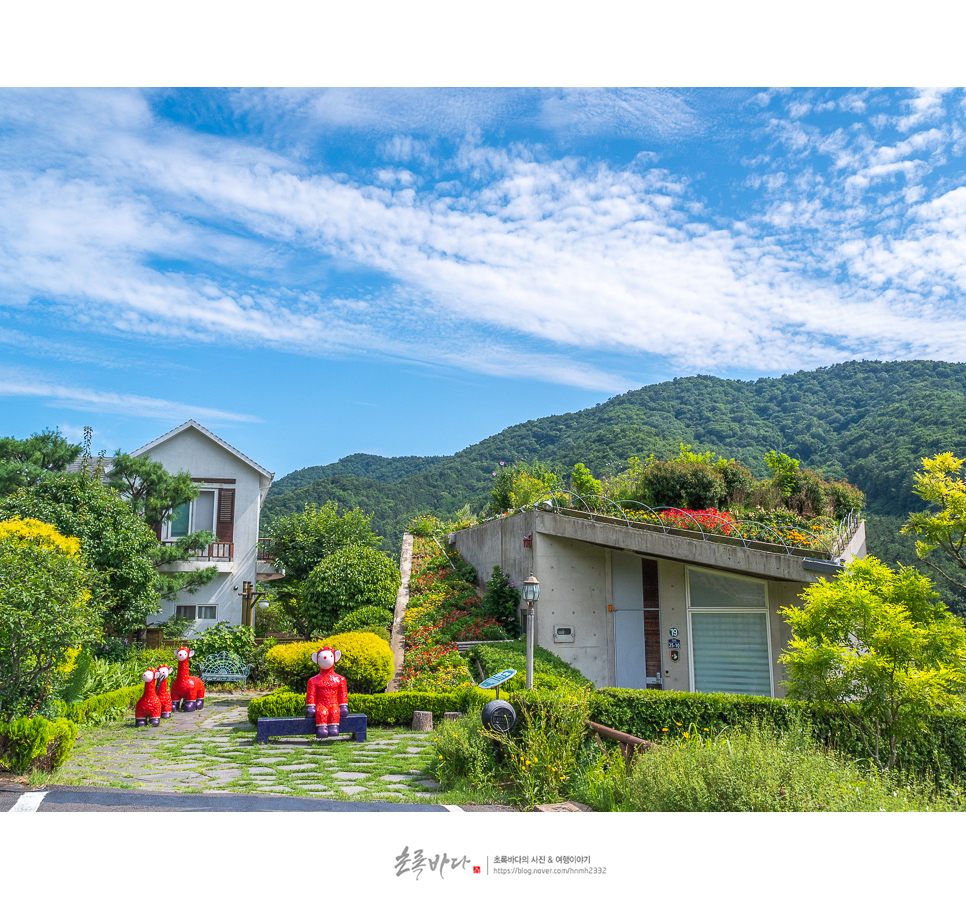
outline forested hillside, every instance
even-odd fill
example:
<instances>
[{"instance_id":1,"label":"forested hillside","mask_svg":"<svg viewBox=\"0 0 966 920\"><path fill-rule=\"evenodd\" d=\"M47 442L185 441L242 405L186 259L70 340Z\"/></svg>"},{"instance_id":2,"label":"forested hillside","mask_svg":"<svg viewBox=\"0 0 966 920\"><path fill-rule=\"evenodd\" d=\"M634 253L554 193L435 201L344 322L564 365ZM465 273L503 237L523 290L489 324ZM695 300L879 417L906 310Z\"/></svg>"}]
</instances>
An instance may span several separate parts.
<instances>
[{"instance_id":1,"label":"forested hillside","mask_svg":"<svg viewBox=\"0 0 966 920\"><path fill-rule=\"evenodd\" d=\"M499 461L540 460L557 466L565 476L581 461L597 476L616 474L631 456L674 456L682 442L741 461L760 477L768 473L762 458L768 450L780 450L829 478L846 478L866 493L872 550L888 561L912 559L913 540L894 533L909 511L920 505L911 488L921 457L944 451L966 456L966 365L923 361L885 363L862 361L749 382L702 376L681 378L631 391L587 410L530 421L509 428L450 457L380 458L357 454L330 465L293 472L274 485L266 501L263 521L301 508L308 502L338 501L343 507L356 505L373 514L373 528L386 537L385 548L395 549L407 521L416 513L452 514L468 502L474 512L486 505Z\"/></svg>"}]
</instances>

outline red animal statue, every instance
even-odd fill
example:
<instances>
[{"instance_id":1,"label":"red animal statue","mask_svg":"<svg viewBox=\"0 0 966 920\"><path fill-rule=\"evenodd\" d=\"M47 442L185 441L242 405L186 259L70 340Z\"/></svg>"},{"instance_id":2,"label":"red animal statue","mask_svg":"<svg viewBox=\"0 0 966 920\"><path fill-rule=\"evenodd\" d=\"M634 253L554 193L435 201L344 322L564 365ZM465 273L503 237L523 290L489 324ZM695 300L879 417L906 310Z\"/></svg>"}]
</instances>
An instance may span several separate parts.
<instances>
[{"instance_id":1,"label":"red animal statue","mask_svg":"<svg viewBox=\"0 0 966 920\"><path fill-rule=\"evenodd\" d=\"M160 725L161 709L161 703L156 692L155 683L157 672L151 668L142 673L144 684L144 689L141 697L138 701L135 708L135 727L145 726L149 719L152 726Z\"/></svg>"},{"instance_id":2,"label":"red animal statue","mask_svg":"<svg viewBox=\"0 0 966 920\"><path fill-rule=\"evenodd\" d=\"M308 681L306 700L306 716L315 716L316 737L338 736L340 717L348 714L347 695L347 684L345 678L335 673L333 667L341 656L341 651L324 647L310 657L319 666L319 673Z\"/></svg>"},{"instance_id":3,"label":"red animal statue","mask_svg":"<svg viewBox=\"0 0 966 920\"><path fill-rule=\"evenodd\" d=\"M156 691L159 699L161 708L160 718L170 718L172 711L172 698L171 693L168 687L167 679L174 669L166 665L162 665L157 670Z\"/></svg>"},{"instance_id":4,"label":"red animal statue","mask_svg":"<svg viewBox=\"0 0 966 920\"><path fill-rule=\"evenodd\" d=\"M194 656L194 651L190 651L187 647L182 647L177 650L178 672L171 688L171 695L173 703L173 709L190 712L203 709L204 704L205 688L200 678L189 676L189 658Z\"/></svg>"}]
</instances>

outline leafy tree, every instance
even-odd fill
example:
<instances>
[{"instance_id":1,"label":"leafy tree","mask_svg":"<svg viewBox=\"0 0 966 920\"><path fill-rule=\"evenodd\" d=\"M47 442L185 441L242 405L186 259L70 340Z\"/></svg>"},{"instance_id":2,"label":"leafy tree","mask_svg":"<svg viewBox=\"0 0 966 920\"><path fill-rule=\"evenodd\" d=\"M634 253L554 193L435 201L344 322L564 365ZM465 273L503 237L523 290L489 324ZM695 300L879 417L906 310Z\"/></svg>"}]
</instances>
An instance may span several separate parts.
<instances>
[{"instance_id":1,"label":"leafy tree","mask_svg":"<svg viewBox=\"0 0 966 920\"><path fill-rule=\"evenodd\" d=\"M105 477L107 483L125 498L133 511L158 534L164 520L174 509L198 496L199 489L187 471L172 475L158 462L146 457L133 457L118 450L114 456L111 468ZM165 571L162 567L175 563L190 561L194 552L204 550L216 537L211 531L204 530L189 534L169 543L159 543L155 553L154 563L159 594L163 600L174 600L180 593L193 593L202 586L210 583L217 575L217 566L210 566L182 571Z\"/></svg>"},{"instance_id":2,"label":"leafy tree","mask_svg":"<svg viewBox=\"0 0 966 920\"><path fill-rule=\"evenodd\" d=\"M47 475L61 472L81 454L82 446L68 442L58 430L47 429L22 441L9 437L0 438L0 494L8 494L21 487L34 485Z\"/></svg>"},{"instance_id":3,"label":"leafy tree","mask_svg":"<svg viewBox=\"0 0 966 920\"><path fill-rule=\"evenodd\" d=\"M91 601L91 574L84 564L79 540L65 537L49 525L33 519L13 519L0 524L0 723L31 714L44 705L52 691L56 668L65 662L69 650L95 638L99 632L99 621L95 605Z\"/></svg>"},{"instance_id":4,"label":"leafy tree","mask_svg":"<svg viewBox=\"0 0 966 920\"><path fill-rule=\"evenodd\" d=\"M302 511L277 518L271 523L268 532L273 542L273 553L276 560L286 571L286 581L302 582L320 562L334 552L348 545L357 545L377 548L383 539L374 534L370 526L371 517L357 507L339 514L338 503L331 500L320 507L314 504L306 504Z\"/></svg>"},{"instance_id":5,"label":"leafy tree","mask_svg":"<svg viewBox=\"0 0 966 920\"><path fill-rule=\"evenodd\" d=\"M911 512L901 532L915 534L922 538L915 543L918 558L954 584L966 589L966 583L950 575L929 557L939 547L962 571L966 569L966 486L960 471L965 461L947 452L922 460L923 471L916 474L914 492L926 501L938 506L938 510Z\"/></svg>"},{"instance_id":6,"label":"leafy tree","mask_svg":"<svg viewBox=\"0 0 966 920\"><path fill-rule=\"evenodd\" d=\"M390 610L394 605L400 582L398 566L390 556L370 546L350 544L327 556L312 571L303 584L296 625L300 634L308 638L314 633L327 634L341 617L363 606L374 606Z\"/></svg>"},{"instance_id":7,"label":"leafy tree","mask_svg":"<svg viewBox=\"0 0 966 920\"><path fill-rule=\"evenodd\" d=\"M154 569L158 548L157 538L118 493L102 484L95 470L95 476L83 472L43 478L32 487L19 489L13 494L0 499L0 521L16 517L37 519L53 526L59 533L79 539L83 559L97 577L92 587L93 600L103 619L104 626L110 633L122 635L145 626L147 617L156 613L159 607L159 598Z\"/></svg>"},{"instance_id":8,"label":"leafy tree","mask_svg":"<svg viewBox=\"0 0 966 920\"><path fill-rule=\"evenodd\" d=\"M562 489L562 482L560 476L555 468L549 464L537 461L519 460L509 466L502 463L499 471L493 474L496 480L492 489L489 510L491 514L498 514L529 505Z\"/></svg>"},{"instance_id":9,"label":"leafy tree","mask_svg":"<svg viewBox=\"0 0 966 920\"><path fill-rule=\"evenodd\" d=\"M182 471L174 475L167 472L162 464L147 457L133 457L118 450L114 456L110 470L105 476L106 482L126 498L133 510L151 527L159 526L174 509L198 496L199 490L188 472Z\"/></svg>"},{"instance_id":10,"label":"leafy tree","mask_svg":"<svg viewBox=\"0 0 966 920\"><path fill-rule=\"evenodd\" d=\"M499 565L495 566L490 579L486 585L480 608L481 616L493 617L507 632L512 639L520 634L520 624L518 614L521 596L519 591Z\"/></svg>"},{"instance_id":11,"label":"leafy tree","mask_svg":"<svg viewBox=\"0 0 966 920\"><path fill-rule=\"evenodd\" d=\"M896 572L872 556L852 562L836 578L807 586L802 607L786 607L780 611L792 628L792 639L780 659L788 671L788 694L795 698L823 702L838 707L855 726L871 759L880 769L891 769L895 764L900 743L923 729L925 718L939 709L962 709L960 693L966 683L966 634L960 621L940 601L928 578L913 569L902 567Z\"/></svg>"}]
</instances>

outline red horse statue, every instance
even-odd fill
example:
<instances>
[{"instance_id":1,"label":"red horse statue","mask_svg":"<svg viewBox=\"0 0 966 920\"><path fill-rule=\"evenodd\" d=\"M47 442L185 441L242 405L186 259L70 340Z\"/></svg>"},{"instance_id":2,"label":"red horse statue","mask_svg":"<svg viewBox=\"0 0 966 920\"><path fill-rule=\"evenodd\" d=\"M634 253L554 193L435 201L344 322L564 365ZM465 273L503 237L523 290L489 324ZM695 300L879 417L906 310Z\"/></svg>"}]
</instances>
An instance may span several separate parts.
<instances>
[{"instance_id":1,"label":"red horse statue","mask_svg":"<svg viewBox=\"0 0 966 920\"><path fill-rule=\"evenodd\" d=\"M171 688L171 695L173 703L173 709L189 712L203 709L204 704L205 688L200 678L189 676L189 660L195 653L186 647L182 647L177 650L178 672Z\"/></svg>"},{"instance_id":2,"label":"red horse statue","mask_svg":"<svg viewBox=\"0 0 966 920\"><path fill-rule=\"evenodd\" d=\"M308 681L306 700L306 716L315 716L316 736L320 738L339 735L339 718L348 714L347 695L347 684L344 677L335 673L333 667L341 656L341 651L324 647L310 657L319 666L319 673Z\"/></svg>"},{"instance_id":3,"label":"red horse statue","mask_svg":"<svg viewBox=\"0 0 966 920\"><path fill-rule=\"evenodd\" d=\"M142 679L144 683L144 689L141 697L138 701L135 708L135 727L145 726L149 719L152 726L160 725L161 709L161 702L156 692L155 683L157 672L153 669L149 669L142 673Z\"/></svg>"}]
</instances>

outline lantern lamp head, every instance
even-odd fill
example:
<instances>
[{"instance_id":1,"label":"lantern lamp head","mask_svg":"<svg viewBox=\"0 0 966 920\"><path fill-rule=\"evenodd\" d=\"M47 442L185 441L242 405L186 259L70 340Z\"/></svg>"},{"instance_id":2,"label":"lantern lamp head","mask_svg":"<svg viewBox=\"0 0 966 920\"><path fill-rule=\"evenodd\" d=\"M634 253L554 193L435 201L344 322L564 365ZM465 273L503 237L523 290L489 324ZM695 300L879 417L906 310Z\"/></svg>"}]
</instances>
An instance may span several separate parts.
<instances>
[{"instance_id":1,"label":"lantern lamp head","mask_svg":"<svg viewBox=\"0 0 966 920\"><path fill-rule=\"evenodd\" d=\"M538 600L540 587L539 582L531 572L527 579L525 579L522 585L522 590L523 598L529 605Z\"/></svg>"}]
</instances>

